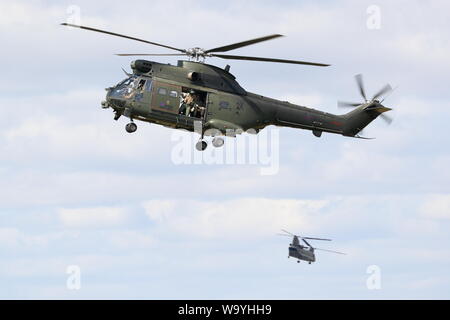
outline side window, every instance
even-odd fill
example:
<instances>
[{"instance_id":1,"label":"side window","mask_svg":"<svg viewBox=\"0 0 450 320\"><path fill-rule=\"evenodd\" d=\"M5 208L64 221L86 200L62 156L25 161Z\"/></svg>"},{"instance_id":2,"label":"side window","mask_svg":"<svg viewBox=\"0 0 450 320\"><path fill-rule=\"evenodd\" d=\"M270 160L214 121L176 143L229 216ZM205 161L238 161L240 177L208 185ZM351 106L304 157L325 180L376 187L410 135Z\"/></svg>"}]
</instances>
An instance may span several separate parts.
<instances>
[{"instance_id":1,"label":"side window","mask_svg":"<svg viewBox=\"0 0 450 320\"><path fill-rule=\"evenodd\" d=\"M178 96L178 92L173 90L171 92L170 90L169 96L175 98L179 97Z\"/></svg>"},{"instance_id":2,"label":"side window","mask_svg":"<svg viewBox=\"0 0 450 320\"><path fill-rule=\"evenodd\" d=\"M163 88L159 88L158 90L158 94L163 95L167 95L167 89Z\"/></svg>"}]
</instances>

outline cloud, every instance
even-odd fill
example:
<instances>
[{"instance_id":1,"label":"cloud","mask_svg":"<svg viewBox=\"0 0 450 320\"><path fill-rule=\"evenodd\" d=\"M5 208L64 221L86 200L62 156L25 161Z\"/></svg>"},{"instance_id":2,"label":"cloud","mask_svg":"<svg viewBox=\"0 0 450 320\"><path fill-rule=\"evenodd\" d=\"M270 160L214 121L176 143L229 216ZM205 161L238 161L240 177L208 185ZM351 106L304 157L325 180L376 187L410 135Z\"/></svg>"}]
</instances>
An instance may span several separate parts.
<instances>
[{"instance_id":1,"label":"cloud","mask_svg":"<svg viewBox=\"0 0 450 320\"><path fill-rule=\"evenodd\" d=\"M107 227L118 226L127 220L128 215L126 210L122 208L108 207L96 207L92 208L88 208L66 209L65 208L59 209L58 215L60 220L65 226L70 227Z\"/></svg>"},{"instance_id":2,"label":"cloud","mask_svg":"<svg viewBox=\"0 0 450 320\"><path fill-rule=\"evenodd\" d=\"M0 247L16 250L29 250L27 249L38 250L47 247L50 242L55 241L62 239L64 235L61 232L44 234L32 234L26 233L17 228L11 227L2 227L0 230Z\"/></svg>"},{"instance_id":3,"label":"cloud","mask_svg":"<svg viewBox=\"0 0 450 320\"><path fill-rule=\"evenodd\" d=\"M274 234L282 228L302 230L309 230L310 216L317 212L326 205L326 201L312 200L248 198L223 201L205 201L175 200L167 201L153 200L143 203L147 215L153 222L158 222L161 227L175 233L182 233L206 238L223 237L228 239L266 236Z\"/></svg>"},{"instance_id":4,"label":"cloud","mask_svg":"<svg viewBox=\"0 0 450 320\"><path fill-rule=\"evenodd\" d=\"M437 194L428 196L420 208L420 211L424 217L432 218L437 219L450 219L450 194Z\"/></svg>"},{"instance_id":5,"label":"cloud","mask_svg":"<svg viewBox=\"0 0 450 320\"><path fill-rule=\"evenodd\" d=\"M153 237L148 234L131 230L126 230L124 231L116 232L112 233L109 237L109 241L115 246L120 249L129 249L133 250L147 248L152 247L155 243Z\"/></svg>"}]
</instances>

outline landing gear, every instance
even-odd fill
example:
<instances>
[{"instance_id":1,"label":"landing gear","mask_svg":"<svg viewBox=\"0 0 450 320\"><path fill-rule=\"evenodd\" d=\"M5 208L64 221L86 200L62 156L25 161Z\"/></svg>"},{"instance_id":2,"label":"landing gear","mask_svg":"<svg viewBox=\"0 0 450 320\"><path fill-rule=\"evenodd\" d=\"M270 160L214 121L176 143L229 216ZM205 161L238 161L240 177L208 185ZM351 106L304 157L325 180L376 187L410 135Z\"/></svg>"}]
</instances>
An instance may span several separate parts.
<instances>
[{"instance_id":1,"label":"landing gear","mask_svg":"<svg viewBox=\"0 0 450 320\"><path fill-rule=\"evenodd\" d=\"M201 140L197 142L195 148L199 151L204 151L207 147L207 142L203 140Z\"/></svg>"},{"instance_id":2,"label":"landing gear","mask_svg":"<svg viewBox=\"0 0 450 320\"><path fill-rule=\"evenodd\" d=\"M220 137L214 137L212 141L213 146L219 148L217 147L222 147L224 144L224 139Z\"/></svg>"},{"instance_id":3,"label":"landing gear","mask_svg":"<svg viewBox=\"0 0 450 320\"><path fill-rule=\"evenodd\" d=\"M199 141L197 142L195 146L198 151L204 151L207 147L207 142L203 140L204 136L204 131L202 131L201 134Z\"/></svg>"},{"instance_id":4,"label":"landing gear","mask_svg":"<svg viewBox=\"0 0 450 320\"><path fill-rule=\"evenodd\" d=\"M122 115L121 112L117 111L115 111L114 120L116 120L117 121L121 116Z\"/></svg>"},{"instance_id":5,"label":"landing gear","mask_svg":"<svg viewBox=\"0 0 450 320\"><path fill-rule=\"evenodd\" d=\"M127 124L125 128L128 133L134 133L137 129L137 125L133 122L131 122Z\"/></svg>"}]
</instances>

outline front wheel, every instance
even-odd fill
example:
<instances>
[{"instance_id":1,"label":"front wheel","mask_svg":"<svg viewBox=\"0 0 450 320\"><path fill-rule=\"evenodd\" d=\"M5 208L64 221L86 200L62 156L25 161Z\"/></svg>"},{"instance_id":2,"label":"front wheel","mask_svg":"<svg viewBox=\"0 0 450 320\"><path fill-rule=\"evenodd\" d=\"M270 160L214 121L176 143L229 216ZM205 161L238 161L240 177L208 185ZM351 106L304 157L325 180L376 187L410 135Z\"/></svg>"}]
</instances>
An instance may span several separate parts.
<instances>
[{"instance_id":1,"label":"front wheel","mask_svg":"<svg viewBox=\"0 0 450 320\"><path fill-rule=\"evenodd\" d=\"M131 122L127 124L125 128L128 133L134 133L137 129L137 125L133 122Z\"/></svg>"},{"instance_id":2,"label":"front wheel","mask_svg":"<svg viewBox=\"0 0 450 320\"><path fill-rule=\"evenodd\" d=\"M201 140L197 142L196 145L196 149L199 151L203 151L207 148L207 144L206 141Z\"/></svg>"},{"instance_id":3,"label":"front wheel","mask_svg":"<svg viewBox=\"0 0 450 320\"><path fill-rule=\"evenodd\" d=\"M220 137L217 137L213 138L212 142L213 146L217 148L218 147L222 147L224 144L224 139Z\"/></svg>"}]
</instances>

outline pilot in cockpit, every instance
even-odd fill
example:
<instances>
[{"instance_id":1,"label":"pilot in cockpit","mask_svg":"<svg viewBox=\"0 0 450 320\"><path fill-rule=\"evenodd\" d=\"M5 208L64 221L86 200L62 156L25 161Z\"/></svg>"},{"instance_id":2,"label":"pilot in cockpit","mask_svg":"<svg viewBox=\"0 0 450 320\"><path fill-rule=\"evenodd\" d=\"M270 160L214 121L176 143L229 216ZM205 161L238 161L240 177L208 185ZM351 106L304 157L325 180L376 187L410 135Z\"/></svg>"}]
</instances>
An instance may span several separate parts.
<instances>
[{"instance_id":1,"label":"pilot in cockpit","mask_svg":"<svg viewBox=\"0 0 450 320\"><path fill-rule=\"evenodd\" d=\"M134 81L130 83L126 90L126 93L124 94L124 98L128 99L134 97L132 96L136 93L135 92L136 81Z\"/></svg>"}]
</instances>

